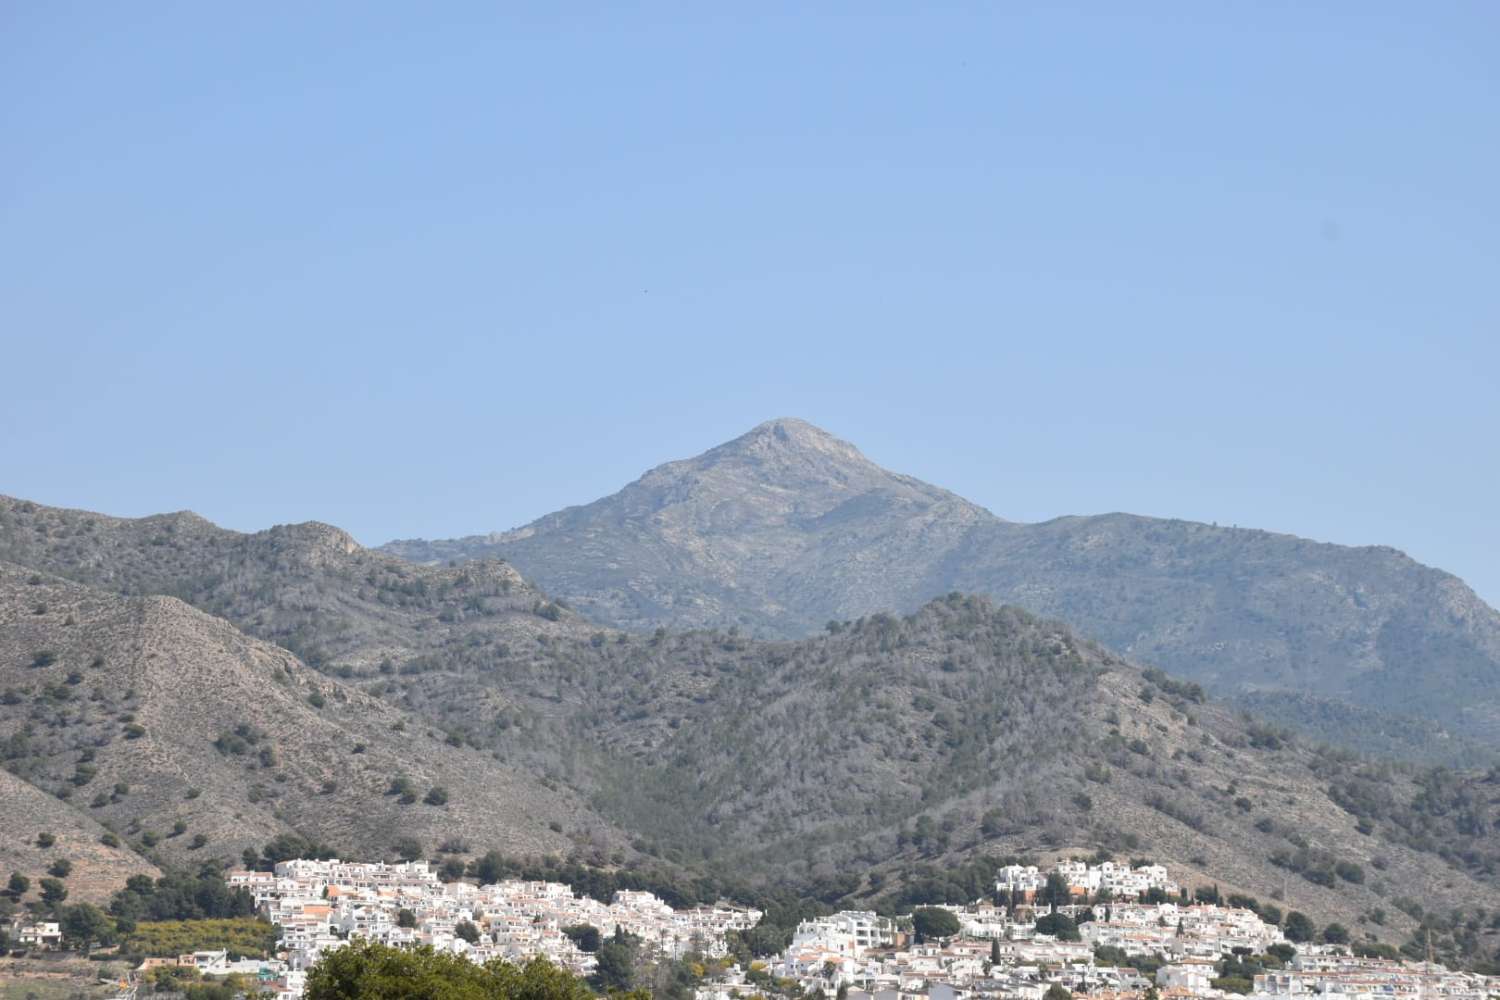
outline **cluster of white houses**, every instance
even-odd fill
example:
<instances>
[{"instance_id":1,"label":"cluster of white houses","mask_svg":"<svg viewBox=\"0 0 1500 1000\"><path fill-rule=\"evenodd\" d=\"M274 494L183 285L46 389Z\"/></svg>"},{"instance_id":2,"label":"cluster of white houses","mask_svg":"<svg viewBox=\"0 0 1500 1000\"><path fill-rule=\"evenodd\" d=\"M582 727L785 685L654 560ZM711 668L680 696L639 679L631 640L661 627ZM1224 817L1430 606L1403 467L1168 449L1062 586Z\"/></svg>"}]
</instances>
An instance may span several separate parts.
<instances>
[{"instance_id":1,"label":"cluster of white houses","mask_svg":"<svg viewBox=\"0 0 1500 1000\"><path fill-rule=\"evenodd\" d=\"M923 942L914 938L910 920L851 910L803 922L783 954L717 973L699 989L697 1000L744 1000L773 990L860 1000L1041 1000L1053 984L1098 1000L1139 1000L1153 991L1165 1000L1232 998L1216 984L1216 964L1232 956L1261 955L1283 942L1281 930L1247 909L1163 900L1179 893L1162 868L1064 862L1049 871L1015 865L1000 872L996 895L1014 905L949 906L961 930L953 937ZM594 970L594 956L580 950L564 929L589 924L606 938L619 929L638 937L649 952L670 957L727 955L727 932L752 928L762 916L757 910L725 906L675 910L648 892L619 892L608 904L579 895L560 883L509 881L484 886L441 882L429 865L299 860L278 864L273 872L234 872L228 882L251 893L262 915L282 930L277 960L231 962L223 952L203 952L147 964L190 964L209 974L233 971L258 975L261 990L281 1000L300 999L307 969L324 953L358 937L396 945L425 944L475 960L547 958L583 976ZM1338 946L1301 944L1284 968L1254 977L1252 996L1270 1000L1317 995L1325 1000L1500 1000L1500 978L1451 972L1437 965L1352 957ZM1036 898L1052 871L1066 879L1074 902L1055 905ZM1078 931L1078 941L1053 936L1060 926ZM32 929L39 939L57 930L40 924ZM1132 964L1100 962L1101 953ZM1134 966L1155 968L1149 977Z\"/></svg>"},{"instance_id":2,"label":"cluster of white houses","mask_svg":"<svg viewBox=\"0 0 1500 1000\"><path fill-rule=\"evenodd\" d=\"M588 924L606 938L618 929L640 938L644 947L672 958L695 952L713 956L724 955L727 931L754 927L762 915L757 910L728 906L675 910L650 892L620 891L609 904L577 895L566 884L510 880L480 887L461 882L443 883L424 861L394 864L300 860L278 863L273 872L234 871L227 880L230 887L248 890L264 918L281 927L281 943L288 975L278 1000L300 997L303 974L323 953L357 937L394 945L426 944L482 963L493 958L521 960L540 955L583 976L593 971L595 961L563 929Z\"/></svg>"},{"instance_id":3,"label":"cluster of white houses","mask_svg":"<svg viewBox=\"0 0 1500 1000\"><path fill-rule=\"evenodd\" d=\"M1063 861L1046 870L1033 866L1011 865L1003 868L997 873L996 890L1029 900L1034 899L1047 883L1048 875L1054 872L1062 878L1074 897L1095 897L1106 896L1116 899L1137 899L1159 889L1163 896L1176 896L1181 889L1170 877L1165 866L1150 864L1134 866L1106 861L1093 866L1083 861Z\"/></svg>"},{"instance_id":4,"label":"cluster of white houses","mask_svg":"<svg viewBox=\"0 0 1500 1000\"><path fill-rule=\"evenodd\" d=\"M944 940L916 944L892 922L870 913L846 912L800 925L788 950L765 965L764 973L801 992L844 993L848 1000L1040 1000L1053 984L1102 1000L1139 999L1152 989L1165 1000L1239 997L1215 986L1217 963L1232 956L1259 955L1284 941L1280 930L1246 909L1199 904L1109 902L1058 906L1026 904L1014 913L988 904L943 907L957 916L961 934ZM1272 999L1316 994L1338 1000L1491 1000L1500 995L1500 978L1450 972L1441 966L1352 957L1338 946L1301 944L1284 970L1255 977L1251 995ZM762 989L763 977L734 971L700 992L698 1000L741 1000ZM1038 931L1038 918L1054 912L1073 918L1082 940L1066 941ZM1133 967L1099 962L1095 949L1105 946L1121 949L1128 957L1152 958L1156 971L1148 977Z\"/></svg>"}]
</instances>

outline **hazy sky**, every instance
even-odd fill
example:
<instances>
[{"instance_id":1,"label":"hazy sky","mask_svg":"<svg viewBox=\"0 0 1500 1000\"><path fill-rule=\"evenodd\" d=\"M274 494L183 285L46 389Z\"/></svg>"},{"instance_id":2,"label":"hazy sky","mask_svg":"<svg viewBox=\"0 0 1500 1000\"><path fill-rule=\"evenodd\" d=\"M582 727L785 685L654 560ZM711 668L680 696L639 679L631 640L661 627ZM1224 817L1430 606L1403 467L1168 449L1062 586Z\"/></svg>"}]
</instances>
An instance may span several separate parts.
<instances>
[{"instance_id":1,"label":"hazy sky","mask_svg":"<svg viewBox=\"0 0 1500 1000\"><path fill-rule=\"evenodd\" d=\"M369 542L496 530L611 492L655 463L696 453L775 415L800 415L859 444L875 461L948 487L1013 520L1118 510L1271 528L1344 543L1388 543L1463 576L1494 604L1500 591L1500 3L818 4L815 16L772 5L576 6L569 17L511 4L9 4L0 7L0 492L127 515L188 507L235 529L321 518Z\"/></svg>"}]
</instances>

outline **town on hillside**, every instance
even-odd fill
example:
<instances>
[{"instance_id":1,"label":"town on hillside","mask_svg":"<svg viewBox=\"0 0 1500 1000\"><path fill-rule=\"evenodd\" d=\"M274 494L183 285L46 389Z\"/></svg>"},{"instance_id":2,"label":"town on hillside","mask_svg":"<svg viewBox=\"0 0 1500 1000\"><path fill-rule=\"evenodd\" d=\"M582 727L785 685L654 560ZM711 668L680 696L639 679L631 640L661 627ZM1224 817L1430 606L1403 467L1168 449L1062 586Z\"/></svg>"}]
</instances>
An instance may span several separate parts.
<instances>
[{"instance_id":1,"label":"town on hillside","mask_svg":"<svg viewBox=\"0 0 1500 1000\"><path fill-rule=\"evenodd\" d=\"M757 927L761 911L724 904L676 910L650 892L618 891L608 904L579 894L560 882L506 880L486 885L443 881L427 862L376 863L333 860L288 860L269 871L233 871L226 884L249 894L260 917L277 929L275 957L241 958L224 949L145 959L126 985L125 997L185 968L196 978L236 976L248 995L300 1000L309 970L325 955L361 938L397 947L423 945L480 963L496 958L522 962L538 955L600 986L622 985L618 943L629 941L633 955L690 962L699 975L694 1000L736 1000L772 996L839 1000L1067 1000L1077 994L1102 1000L1320 996L1345 1000L1493 1000L1500 995L1500 978L1450 970L1432 961L1409 961L1386 947L1361 946L1339 924L1317 929L1305 916L1242 897L1219 898L1217 889L1183 891L1161 866L1063 861L1047 869L1013 864L998 870L992 897L966 905L923 906L896 918L865 911L843 911L802 921L781 953L746 960L740 935ZM15 927L14 940L41 949L58 946L63 936L55 922Z\"/></svg>"}]
</instances>

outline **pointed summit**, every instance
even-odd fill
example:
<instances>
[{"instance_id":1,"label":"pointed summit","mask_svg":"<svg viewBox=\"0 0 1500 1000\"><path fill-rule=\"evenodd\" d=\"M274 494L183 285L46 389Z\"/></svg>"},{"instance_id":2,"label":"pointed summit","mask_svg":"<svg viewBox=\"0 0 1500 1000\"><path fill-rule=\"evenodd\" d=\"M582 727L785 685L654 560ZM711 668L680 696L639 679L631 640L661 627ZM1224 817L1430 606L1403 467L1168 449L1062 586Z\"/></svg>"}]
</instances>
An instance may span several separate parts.
<instances>
[{"instance_id":1,"label":"pointed summit","mask_svg":"<svg viewBox=\"0 0 1500 1000\"><path fill-rule=\"evenodd\" d=\"M784 502L819 504L816 494L829 489L843 494L851 490L884 489L910 490L911 484L873 463L853 445L805 421L794 418L779 418L764 422L744 434L692 458L666 463L651 470L621 493L640 488L659 488L666 483L677 483L674 493L680 496L682 488L720 493L782 491ZM790 494L799 494L796 502Z\"/></svg>"},{"instance_id":2,"label":"pointed summit","mask_svg":"<svg viewBox=\"0 0 1500 1000\"><path fill-rule=\"evenodd\" d=\"M877 602L878 607L918 606L927 596L924 575L932 554L950 551L975 527L1003 523L988 512L941 488L880 468L853 445L799 418L783 417L766 421L740 436L696 456L659 465L614 494L581 507L568 508L510 532L449 543L396 543L388 549L419 562L492 555L506 558L560 593L583 594L577 609L597 619L641 629L666 616L687 627L741 624L762 635L788 635L818 627L831 616L854 617L865 612L861 602ZM825 581L833 573L850 584L857 597L832 594Z\"/></svg>"},{"instance_id":3,"label":"pointed summit","mask_svg":"<svg viewBox=\"0 0 1500 1000\"><path fill-rule=\"evenodd\" d=\"M769 457L776 455L786 456L800 454L809 459L852 464L872 469L877 468L855 446L804 420L792 417L782 417L763 422L743 435L713 449L699 457L706 459L729 454L743 454Z\"/></svg>"},{"instance_id":4,"label":"pointed summit","mask_svg":"<svg viewBox=\"0 0 1500 1000\"><path fill-rule=\"evenodd\" d=\"M795 417L778 417L763 422L744 434L720 447L730 447L764 442L789 447L801 447L819 449L836 448L858 453L854 446L806 420Z\"/></svg>"}]
</instances>

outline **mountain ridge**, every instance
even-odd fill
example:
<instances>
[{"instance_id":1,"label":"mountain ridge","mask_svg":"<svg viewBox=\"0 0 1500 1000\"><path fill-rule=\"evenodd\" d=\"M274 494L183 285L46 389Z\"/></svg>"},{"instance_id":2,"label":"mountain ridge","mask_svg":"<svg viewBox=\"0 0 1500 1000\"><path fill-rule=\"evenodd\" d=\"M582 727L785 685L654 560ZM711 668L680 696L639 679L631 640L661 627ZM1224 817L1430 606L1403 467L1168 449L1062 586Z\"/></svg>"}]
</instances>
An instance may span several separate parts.
<instances>
[{"instance_id":1,"label":"mountain ridge","mask_svg":"<svg viewBox=\"0 0 1500 1000\"><path fill-rule=\"evenodd\" d=\"M838 886L830 897L856 902L918 886L981 855L1150 851L1187 882L1211 880L1264 898L1297 873L1287 902L1321 919L1353 919L1397 885L1449 885L1454 900L1492 895L1496 856L1482 833L1499 821L1491 775L1394 770L1327 753L1206 698L1196 686L1135 664L1058 622L954 592L901 616L878 612L796 641L758 641L728 630L637 634L598 626L560 606L509 566L491 562L425 568L345 544L330 530L235 533L197 523L119 522L13 501L0 503L0 646L0 741L11 773L85 814L99 812L141 856L181 865L289 833L389 856L397 837L415 837L429 854L440 836L462 838L446 856L463 859L494 846L527 856L553 851L596 864L638 863L697 873L710 897L734 884ZM1358 859L1381 872L1365 886L1335 876L1332 858ZM159 643L141 650L140 618L161 622ZM413 801L401 803L389 783L409 776ZM446 786L447 802L426 803L427 785ZM164 579L178 594L154 593Z\"/></svg>"},{"instance_id":2,"label":"mountain ridge","mask_svg":"<svg viewBox=\"0 0 1500 1000\"><path fill-rule=\"evenodd\" d=\"M1107 645L1203 683L1228 697L1284 692L1341 700L1360 709L1439 722L1464 739L1500 748L1500 615L1458 579L1388 546L1342 546L1283 533L1129 514L1067 515L1036 523L1009 522L948 491L878 467L854 446L803 421L780 417L692 458L657 465L613 495L547 515L515 530L444 541L405 540L377 547L419 564L501 558L594 621L626 629L740 627L757 636L789 638L811 634L825 624L886 610L908 611L949 590L984 594L1072 624ZM1362 729L1350 725L1333 737L1358 744ZM1435 749L1429 740L1406 746L1417 757Z\"/></svg>"}]
</instances>

